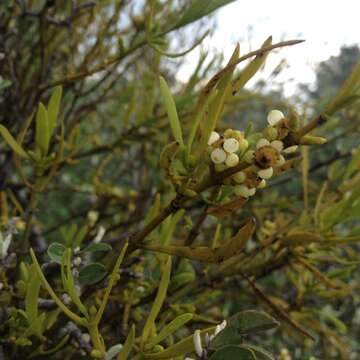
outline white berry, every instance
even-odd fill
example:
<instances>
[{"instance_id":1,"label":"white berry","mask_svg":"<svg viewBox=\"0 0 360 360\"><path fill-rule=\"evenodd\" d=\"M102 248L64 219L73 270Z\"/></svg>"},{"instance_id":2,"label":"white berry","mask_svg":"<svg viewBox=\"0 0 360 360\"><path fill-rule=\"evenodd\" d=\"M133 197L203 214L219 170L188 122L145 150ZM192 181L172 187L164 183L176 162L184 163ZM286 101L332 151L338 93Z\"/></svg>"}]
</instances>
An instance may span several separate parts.
<instances>
[{"instance_id":1,"label":"white berry","mask_svg":"<svg viewBox=\"0 0 360 360\"><path fill-rule=\"evenodd\" d=\"M279 152L281 152L283 150L284 146L282 141L278 140L275 140L270 143L270 146L274 148Z\"/></svg>"},{"instance_id":2,"label":"white berry","mask_svg":"<svg viewBox=\"0 0 360 360\"><path fill-rule=\"evenodd\" d=\"M267 139L263 138L259 140L258 141L256 145L256 148L259 149L265 146L271 145L270 144L270 143Z\"/></svg>"},{"instance_id":3,"label":"white berry","mask_svg":"<svg viewBox=\"0 0 360 360\"><path fill-rule=\"evenodd\" d=\"M277 110L271 110L268 115L267 118L268 123L272 126L276 125L278 122L284 118L284 114L281 111Z\"/></svg>"},{"instance_id":4,"label":"white berry","mask_svg":"<svg viewBox=\"0 0 360 360\"><path fill-rule=\"evenodd\" d=\"M239 163L239 158L237 154L233 153L232 153L228 155L226 159L225 164L230 167L234 167L235 166Z\"/></svg>"},{"instance_id":5,"label":"white berry","mask_svg":"<svg viewBox=\"0 0 360 360\"><path fill-rule=\"evenodd\" d=\"M266 180L271 178L273 174L273 169L272 167L268 167L270 168L259 170L258 172L258 176L261 178Z\"/></svg>"},{"instance_id":6,"label":"white berry","mask_svg":"<svg viewBox=\"0 0 360 360\"><path fill-rule=\"evenodd\" d=\"M212 161L216 164L220 164L224 162L225 161L227 156L226 152L222 149L221 148L217 148L212 151L210 156Z\"/></svg>"},{"instance_id":7,"label":"white berry","mask_svg":"<svg viewBox=\"0 0 360 360\"><path fill-rule=\"evenodd\" d=\"M284 165L286 161L283 155L280 155L280 156L276 163L276 166L280 166Z\"/></svg>"},{"instance_id":8,"label":"white berry","mask_svg":"<svg viewBox=\"0 0 360 360\"><path fill-rule=\"evenodd\" d=\"M289 154L293 153L297 151L298 147L297 145L292 145L294 146L291 146L283 150L283 151L285 154Z\"/></svg>"},{"instance_id":9,"label":"white berry","mask_svg":"<svg viewBox=\"0 0 360 360\"><path fill-rule=\"evenodd\" d=\"M237 151L238 151L239 147L239 142L234 138L229 138L224 141L223 146L224 150L229 153L233 153Z\"/></svg>"},{"instance_id":10,"label":"white berry","mask_svg":"<svg viewBox=\"0 0 360 360\"><path fill-rule=\"evenodd\" d=\"M212 131L212 132L209 138L208 143L209 147L211 145L220 139L220 135L216 131Z\"/></svg>"},{"instance_id":11,"label":"white berry","mask_svg":"<svg viewBox=\"0 0 360 360\"><path fill-rule=\"evenodd\" d=\"M247 198L255 194L255 189L249 189L247 186L243 185L237 185L234 187L234 191L237 196L241 196Z\"/></svg>"}]
</instances>

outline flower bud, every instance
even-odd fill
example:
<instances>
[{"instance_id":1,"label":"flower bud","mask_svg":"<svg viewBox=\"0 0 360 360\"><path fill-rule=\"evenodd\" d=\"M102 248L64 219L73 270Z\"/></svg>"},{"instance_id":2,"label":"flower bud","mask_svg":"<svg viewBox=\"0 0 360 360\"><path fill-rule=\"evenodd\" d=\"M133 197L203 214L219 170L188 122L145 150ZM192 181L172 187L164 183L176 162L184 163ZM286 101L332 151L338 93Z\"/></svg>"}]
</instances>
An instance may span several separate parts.
<instances>
[{"instance_id":1,"label":"flower bud","mask_svg":"<svg viewBox=\"0 0 360 360\"><path fill-rule=\"evenodd\" d=\"M322 145L326 143L327 141L327 139L322 137L306 135L302 137L300 141L300 144L305 145Z\"/></svg>"},{"instance_id":2,"label":"flower bud","mask_svg":"<svg viewBox=\"0 0 360 360\"><path fill-rule=\"evenodd\" d=\"M233 135L234 138L240 142L243 138L244 140L244 135L241 131L237 130L234 130L232 135Z\"/></svg>"},{"instance_id":3,"label":"flower bud","mask_svg":"<svg viewBox=\"0 0 360 360\"><path fill-rule=\"evenodd\" d=\"M78 256L74 258L73 261L74 266L79 266L81 264L82 260L80 256Z\"/></svg>"},{"instance_id":4,"label":"flower bud","mask_svg":"<svg viewBox=\"0 0 360 360\"><path fill-rule=\"evenodd\" d=\"M223 144L223 148L226 152L231 153L235 153L239 148L239 142L234 138L229 138L225 140Z\"/></svg>"},{"instance_id":5,"label":"flower bud","mask_svg":"<svg viewBox=\"0 0 360 360\"><path fill-rule=\"evenodd\" d=\"M217 148L212 151L210 156L212 161L216 164L220 164L225 162L227 156L226 152L222 149L221 148Z\"/></svg>"},{"instance_id":6,"label":"flower bud","mask_svg":"<svg viewBox=\"0 0 360 360\"><path fill-rule=\"evenodd\" d=\"M198 329L194 331L193 338L193 342L196 354L200 357L202 356L203 350L201 341L201 337L200 330Z\"/></svg>"},{"instance_id":7,"label":"flower bud","mask_svg":"<svg viewBox=\"0 0 360 360\"><path fill-rule=\"evenodd\" d=\"M225 164L230 167L234 167L235 166L239 163L239 158L237 154L233 153L232 153L228 155L226 159Z\"/></svg>"},{"instance_id":8,"label":"flower bud","mask_svg":"<svg viewBox=\"0 0 360 360\"><path fill-rule=\"evenodd\" d=\"M239 142L239 150L242 151L246 150L247 149L249 145L247 140L244 138L242 139L240 139Z\"/></svg>"},{"instance_id":9,"label":"flower bud","mask_svg":"<svg viewBox=\"0 0 360 360\"><path fill-rule=\"evenodd\" d=\"M250 165L253 162L254 158L255 154L254 156L254 151L252 150L250 150L246 152L243 158L245 162L249 163Z\"/></svg>"},{"instance_id":10,"label":"flower bud","mask_svg":"<svg viewBox=\"0 0 360 360\"><path fill-rule=\"evenodd\" d=\"M269 112L267 118L267 122L272 126L276 125L278 122L284 118L284 114L280 111L275 109Z\"/></svg>"},{"instance_id":11,"label":"flower bud","mask_svg":"<svg viewBox=\"0 0 360 360\"><path fill-rule=\"evenodd\" d=\"M270 168L259 170L258 172L258 176L261 178L266 180L271 178L273 174L273 169L272 167L268 167Z\"/></svg>"},{"instance_id":12,"label":"flower bud","mask_svg":"<svg viewBox=\"0 0 360 360\"><path fill-rule=\"evenodd\" d=\"M258 188L261 189L265 188L266 186L266 180L264 179L262 179L258 185Z\"/></svg>"},{"instance_id":13,"label":"flower bud","mask_svg":"<svg viewBox=\"0 0 360 360\"><path fill-rule=\"evenodd\" d=\"M225 138L229 138L233 136L234 131L231 129L229 128L225 130L224 135Z\"/></svg>"},{"instance_id":14,"label":"flower bud","mask_svg":"<svg viewBox=\"0 0 360 360\"><path fill-rule=\"evenodd\" d=\"M210 146L214 143L220 139L220 135L216 131L212 131L211 135L210 136L208 141L208 145Z\"/></svg>"},{"instance_id":15,"label":"flower bud","mask_svg":"<svg viewBox=\"0 0 360 360\"><path fill-rule=\"evenodd\" d=\"M276 139L278 135L278 132L276 128L271 126L267 126L264 130L263 133L264 137L271 141Z\"/></svg>"},{"instance_id":16,"label":"flower bud","mask_svg":"<svg viewBox=\"0 0 360 360\"><path fill-rule=\"evenodd\" d=\"M244 182L246 178L246 174L244 172L240 171L236 173L232 176L232 177L235 182L239 184Z\"/></svg>"}]
</instances>

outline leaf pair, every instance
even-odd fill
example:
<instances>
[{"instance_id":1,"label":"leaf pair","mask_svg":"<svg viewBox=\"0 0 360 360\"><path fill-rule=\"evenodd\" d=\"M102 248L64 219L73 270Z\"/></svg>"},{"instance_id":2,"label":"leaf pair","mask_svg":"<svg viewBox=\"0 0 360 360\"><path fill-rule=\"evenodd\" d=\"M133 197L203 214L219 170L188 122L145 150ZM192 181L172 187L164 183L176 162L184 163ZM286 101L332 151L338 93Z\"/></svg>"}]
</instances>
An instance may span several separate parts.
<instances>
[{"instance_id":1,"label":"leaf pair","mask_svg":"<svg viewBox=\"0 0 360 360\"><path fill-rule=\"evenodd\" d=\"M54 89L47 108L41 103L39 104L36 119L36 123L35 140L37 152L43 156L46 156L48 152L50 140L56 125L56 121L58 116L62 92L61 86L59 86ZM29 159L29 155L15 139L4 125L0 125L0 134L15 153L22 158Z\"/></svg>"}]
</instances>

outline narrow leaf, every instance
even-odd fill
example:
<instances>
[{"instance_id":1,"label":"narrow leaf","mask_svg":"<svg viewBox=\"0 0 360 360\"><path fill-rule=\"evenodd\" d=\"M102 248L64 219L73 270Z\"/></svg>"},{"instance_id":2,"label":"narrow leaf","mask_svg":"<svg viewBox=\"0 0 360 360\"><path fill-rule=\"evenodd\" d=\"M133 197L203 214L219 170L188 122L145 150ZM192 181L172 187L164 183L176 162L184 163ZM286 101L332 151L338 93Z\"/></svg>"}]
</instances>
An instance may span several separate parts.
<instances>
[{"instance_id":1,"label":"narrow leaf","mask_svg":"<svg viewBox=\"0 0 360 360\"><path fill-rule=\"evenodd\" d=\"M30 281L27 287L26 295L25 300L25 308L27 317L29 324L30 324L37 319L38 315L38 298L41 284L40 279L36 272L35 266L33 264L30 271L31 276L30 277Z\"/></svg>"},{"instance_id":2,"label":"narrow leaf","mask_svg":"<svg viewBox=\"0 0 360 360\"><path fill-rule=\"evenodd\" d=\"M256 73L263 65L265 63L267 56L270 52L259 53L241 72L239 76L233 81L231 88L229 88L227 94L227 98L234 95L245 86L245 85ZM265 48L271 45L272 41L271 35L263 44L260 48Z\"/></svg>"},{"instance_id":3,"label":"narrow leaf","mask_svg":"<svg viewBox=\"0 0 360 360\"><path fill-rule=\"evenodd\" d=\"M162 341L167 337L173 333L188 322L193 318L193 314L189 313L185 313L177 317L167 325L160 331L159 335L149 342L146 347L150 349L154 346Z\"/></svg>"},{"instance_id":4,"label":"narrow leaf","mask_svg":"<svg viewBox=\"0 0 360 360\"><path fill-rule=\"evenodd\" d=\"M38 148L43 156L47 155L48 151L50 138L49 133L49 128L48 115L47 111L45 107L41 102L39 105L37 114L36 119L36 130L35 139L37 148Z\"/></svg>"},{"instance_id":5,"label":"narrow leaf","mask_svg":"<svg viewBox=\"0 0 360 360\"><path fill-rule=\"evenodd\" d=\"M172 132L175 139L180 145L184 145L183 140L181 127L178 116L176 108L175 102L172 96L169 88L164 78L160 76L159 81L160 79L160 91L162 96L163 102L167 112Z\"/></svg>"},{"instance_id":6,"label":"narrow leaf","mask_svg":"<svg viewBox=\"0 0 360 360\"><path fill-rule=\"evenodd\" d=\"M119 354L117 360L124 360L128 359L129 354L133 346L135 339L135 325L132 325L129 333L126 340L124 345Z\"/></svg>"},{"instance_id":7,"label":"narrow leaf","mask_svg":"<svg viewBox=\"0 0 360 360\"><path fill-rule=\"evenodd\" d=\"M49 101L48 108L48 116L49 128L49 132L50 138L53 133L56 123L59 111L62 94L62 88L61 86L57 86L53 91L53 92Z\"/></svg>"},{"instance_id":8,"label":"narrow leaf","mask_svg":"<svg viewBox=\"0 0 360 360\"><path fill-rule=\"evenodd\" d=\"M149 337L151 328L153 325L166 297L168 287L170 279L171 269L171 257L169 256L166 260L163 270L160 282L158 291L152 307L148 317L144 326L142 337L142 344L145 344Z\"/></svg>"},{"instance_id":9,"label":"narrow leaf","mask_svg":"<svg viewBox=\"0 0 360 360\"><path fill-rule=\"evenodd\" d=\"M28 158L30 157L28 155L24 150L16 141L7 129L7 128L2 125L0 125L0 134L11 148L15 153L21 157L29 159Z\"/></svg>"},{"instance_id":10,"label":"narrow leaf","mask_svg":"<svg viewBox=\"0 0 360 360\"><path fill-rule=\"evenodd\" d=\"M86 308L81 301L76 289L74 279L72 273L70 260L71 256L71 249L66 249L63 255L61 266L61 276L64 287L73 302L77 307L81 313L83 313L87 318L88 313Z\"/></svg>"},{"instance_id":11,"label":"narrow leaf","mask_svg":"<svg viewBox=\"0 0 360 360\"><path fill-rule=\"evenodd\" d=\"M209 14L221 7L236 0L206 0L208 1L200 0L194 0L190 2L190 5L179 19L167 32L183 27L191 23L196 21Z\"/></svg>"}]
</instances>

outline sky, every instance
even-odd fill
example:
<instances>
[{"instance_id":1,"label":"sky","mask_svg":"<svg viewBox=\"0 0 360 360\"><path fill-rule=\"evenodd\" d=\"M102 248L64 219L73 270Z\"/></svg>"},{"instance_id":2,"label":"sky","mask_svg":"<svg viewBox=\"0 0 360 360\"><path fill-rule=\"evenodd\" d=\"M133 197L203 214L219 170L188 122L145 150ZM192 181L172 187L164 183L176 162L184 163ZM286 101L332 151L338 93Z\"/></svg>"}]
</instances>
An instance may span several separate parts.
<instances>
[{"instance_id":1,"label":"sky","mask_svg":"<svg viewBox=\"0 0 360 360\"><path fill-rule=\"evenodd\" d=\"M235 44L239 41L242 55L251 50L256 50L269 35L273 35L273 43L285 40L298 39L305 39L305 43L285 48L272 54L268 58L263 72L258 78L267 78L276 67L282 59L286 59L287 65L277 78L277 81L283 84L285 94L291 96L295 91L298 83L314 83L314 70L317 63L339 53L341 45L360 45L360 0L304 0L300 1L282 0L237 0L216 12L217 27L212 37L205 40L204 45L206 49L224 52L227 58L231 55ZM192 71L200 50L195 50L187 55L185 64L178 73L178 77L185 80Z\"/></svg>"}]
</instances>

